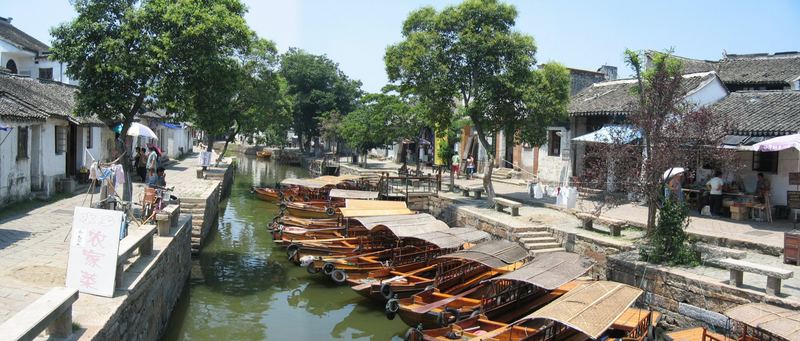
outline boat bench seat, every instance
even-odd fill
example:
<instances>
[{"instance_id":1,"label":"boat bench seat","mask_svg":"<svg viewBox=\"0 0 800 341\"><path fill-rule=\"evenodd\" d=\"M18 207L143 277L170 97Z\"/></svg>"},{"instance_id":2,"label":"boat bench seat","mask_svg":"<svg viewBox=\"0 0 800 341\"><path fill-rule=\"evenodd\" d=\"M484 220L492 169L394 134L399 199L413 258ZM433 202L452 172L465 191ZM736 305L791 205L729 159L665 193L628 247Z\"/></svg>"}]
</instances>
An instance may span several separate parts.
<instances>
[{"instance_id":1,"label":"boat bench seat","mask_svg":"<svg viewBox=\"0 0 800 341\"><path fill-rule=\"evenodd\" d=\"M47 329L49 336L59 338L69 338L72 333L72 305L79 297L78 289L58 287L52 289L0 325L0 333L4 340L33 340L43 331Z\"/></svg>"},{"instance_id":2,"label":"boat bench seat","mask_svg":"<svg viewBox=\"0 0 800 341\"><path fill-rule=\"evenodd\" d=\"M155 226L144 229L129 230L129 235L120 241L117 262L117 267L115 279L115 287L118 288L122 286L122 282L124 271L124 265L137 249L138 249L140 257L152 254L153 246L153 238L157 228Z\"/></svg>"},{"instance_id":3,"label":"boat bench seat","mask_svg":"<svg viewBox=\"0 0 800 341\"><path fill-rule=\"evenodd\" d=\"M725 258L742 259L746 257L747 253L746 251L734 249L703 243L698 242L692 246L699 260L704 253L707 258L715 259L713 258Z\"/></svg>"},{"instance_id":4,"label":"boat bench seat","mask_svg":"<svg viewBox=\"0 0 800 341\"><path fill-rule=\"evenodd\" d=\"M581 228L589 230L593 230L594 229L593 225L595 221L607 226L612 236L620 236L622 230L626 224L626 222L619 220L606 217L601 217L586 213L581 212L574 214L581 222Z\"/></svg>"},{"instance_id":5,"label":"boat bench seat","mask_svg":"<svg viewBox=\"0 0 800 341\"><path fill-rule=\"evenodd\" d=\"M463 196L468 197L469 197L470 192L473 192L476 199L480 199L482 194L483 192L484 194L484 189L482 185L456 185L456 187L460 189L462 193Z\"/></svg>"},{"instance_id":6,"label":"boat bench seat","mask_svg":"<svg viewBox=\"0 0 800 341\"><path fill-rule=\"evenodd\" d=\"M764 265L748 262L731 258L727 258L717 261L717 263L730 271L730 279L729 283L738 287L742 286L743 276L743 272L749 272L767 276L766 294L776 296L780 294L781 286L781 279L793 278L794 272L790 270Z\"/></svg>"},{"instance_id":7,"label":"boat bench seat","mask_svg":"<svg viewBox=\"0 0 800 341\"><path fill-rule=\"evenodd\" d=\"M519 216L519 208L523 206L523 204L509 199L494 197L493 201L495 205L495 209L499 212L503 212L503 208L507 207L511 208L511 216Z\"/></svg>"}]
</instances>

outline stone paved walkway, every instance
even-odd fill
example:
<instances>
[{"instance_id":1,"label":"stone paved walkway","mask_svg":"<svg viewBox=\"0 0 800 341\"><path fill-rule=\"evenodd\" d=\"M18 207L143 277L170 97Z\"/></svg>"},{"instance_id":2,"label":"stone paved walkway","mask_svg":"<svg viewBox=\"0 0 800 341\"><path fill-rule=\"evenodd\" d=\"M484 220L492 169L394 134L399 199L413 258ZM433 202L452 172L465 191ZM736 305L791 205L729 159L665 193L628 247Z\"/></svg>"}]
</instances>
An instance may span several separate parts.
<instances>
[{"instance_id":1,"label":"stone paved walkway","mask_svg":"<svg viewBox=\"0 0 800 341\"><path fill-rule=\"evenodd\" d=\"M0 222L0 324L53 287L64 286L68 255L69 235L74 208L80 206L89 206L89 200L83 192L68 198L60 200L8 218ZM216 186L219 181L205 181L196 178L195 168L197 164L197 159L194 155L169 167L166 171L167 186L175 186L175 195L180 196L190 196L203 193L211 186ZM140 198L143 187L142 183L134 182L134 198Z\"/></svg>"}]
</instances>

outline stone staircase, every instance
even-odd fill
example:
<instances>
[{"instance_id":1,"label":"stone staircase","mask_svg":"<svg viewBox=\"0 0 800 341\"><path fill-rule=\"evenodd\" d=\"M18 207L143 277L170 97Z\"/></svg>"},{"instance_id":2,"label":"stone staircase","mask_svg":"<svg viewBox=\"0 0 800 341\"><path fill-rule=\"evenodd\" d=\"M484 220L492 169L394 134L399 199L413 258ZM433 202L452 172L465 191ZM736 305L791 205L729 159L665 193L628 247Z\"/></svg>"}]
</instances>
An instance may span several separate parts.
<instances>
[{"instance_id":1,"label":"stone staircase","mask_svg":"<svg viewBox=\"0 0 800 341\"><path fill-rule=\"evenodd\" d=\"M192 231L191 236L192 252L196 254L200 248L203 236L206 213L206 200L187 198L181 198L181 212L192 214Z\"/></svg>"},{"instance_id":2,"label":"stone staircase","mask_svg":"<svg viewBox=\"0 0 800 341\"><path fill-rule=\"evenodd\" d=\"M527 226L525 227L514 227L512 231L514 238L524 245L531 255L536 256L543 254L565 250L561 245L544 226Z\"/></svg>"}]
</instances>

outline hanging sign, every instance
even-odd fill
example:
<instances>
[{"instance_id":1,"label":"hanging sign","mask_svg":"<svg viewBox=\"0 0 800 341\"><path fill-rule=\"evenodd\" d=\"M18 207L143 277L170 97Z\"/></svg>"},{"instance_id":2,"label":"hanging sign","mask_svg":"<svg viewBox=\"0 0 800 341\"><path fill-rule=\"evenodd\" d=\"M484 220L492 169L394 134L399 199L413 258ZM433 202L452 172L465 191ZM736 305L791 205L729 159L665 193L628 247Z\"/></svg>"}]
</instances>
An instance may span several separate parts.
<instances>
[{"instance_id":1,"label":"hanging sign","mask_svg":"<svg viewBox=\"0 0 800 341\"><path fill-rule=\"evenodd\" d=\"M118 254L120 230L123 224L124 214L120 211L96 209L84 207L76 207L74 212L66 281L67 287L76 288L81 292L109 297L113 297Z\"/></svg>"},{"instance_id":2,"label":"hanging sign","mask_svg":"<svg viewBox=\"0 0 800 341\"><path fill-rule=\"evenodd\" d=\"M791 209L800 209L800 191L787 191L787 206Z\"/></svg>"},{"instance_id":3,"label":"hanging sign","mask_svg":"<svg viewBox=\"0 0 800 341\"><path fill-rule=\"evenodd\" d=\"M208 151L204 151L200 153L200 155L199 162L201 167L206 167L210 166L211 162L212 153Z\"/></svg>"}]
</instances>

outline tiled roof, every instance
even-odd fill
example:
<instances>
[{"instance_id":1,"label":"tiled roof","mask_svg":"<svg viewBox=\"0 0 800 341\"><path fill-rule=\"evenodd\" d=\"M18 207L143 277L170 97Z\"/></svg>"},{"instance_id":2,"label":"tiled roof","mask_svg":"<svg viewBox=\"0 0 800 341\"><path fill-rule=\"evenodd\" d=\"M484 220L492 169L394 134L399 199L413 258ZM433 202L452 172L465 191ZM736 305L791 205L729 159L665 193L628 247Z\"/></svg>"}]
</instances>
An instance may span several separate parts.
<instances>
[{"instance_id":1,"label":"tiled roof","mask_svg":"<svg viewBox=\"0 0 800 341\"><path fill-rule=\"evenodd\" d=\"M734 84L754 84L775 83L786 84L800 77L800 53L785 53L769 55L764 54L754 55L732 55L730 54L719 62L718 71L723 82Z\"/></svg>"},{"instance_id":2,"label":"tiled roof","mask_svg":"<svg viewBox=\"0 0 800 341\"><path fill-rule=\"evenodd\" d=\"M672 55L673 58L680 60L684 69L683 72L686 74L716 71L718 66L718 61L701 60L688 58L680 56ZM657 51L649 50L645 52L648 58L648 67L649 65L649 59L654 53L658 53Z\"/></svg>"},{"instance_id":3,"label":"tiled roof","mask_svg":"<svg viewBox=\"0 0 800 341\"><path fill-rule=\"evenodd\" d=\"M49 50L49 46L45 44L13 26L8 19L0 17L0 40L6 41L19 48L40 54Z\"/></svg>"},{"instance_id":4,"label":"tiled roof","mask_svg":"<svg viewBox=\"0 0 800 341\"><path fill-rule=\"evenodd\" d=\"M800 91L784 90L774 90L772 91L743 91L733 92L727 97L713 105L712 109L724 114L732 120L736 127L735 134L762 135L766 136L790 134L800 132Z\"/></svg>"},{"instance_id":5,"label":"tiled roof","mask_svg":"<svg viewBox=\"0 0 800 341\"><path fill-rule=\"evenodd\" d=\"M596 83L578 92L575 96L571 97L568 106L568 111L571 116L583 116L617 114L624 114L630 112L636 103L637 99L632 92L637 83L635 79L623 79ZM715 73L711 72L684 75L683 86L685 94L698 88L710 78L715 77Z\"/></svg>"},{"instance_id":6,"label":"tiled roof","mask_svg":"<svg viewBox=\"0 0 800 341\"><path fill-rule=\"evenodd\" d=\"M77 90L75 87L61 83L30 78L12 75L4 73L0 73L0 93L4 93L6 98L14 99L16 103L23 103L33 111L45 114L48 117L55 117L69 120L77 124L90 124L99 125L103 122L94 117L78 117L73 114L73 110L75 105L75 94ZM23 110L18 113L13 113L9 110L3 110L3 116L24 115L33 118L29 112Z\"/></svg>"},{"instance_id":7,"label":"tiled roof","mask_svg":"<svg viewBox=\"0 0 800 341\"><path fill-rule=\"evenodd\" d=\"M48 115L34 106L4 91L0 91L0 118L10 121L44 121Z\"/></svg>"}]
</instances>

